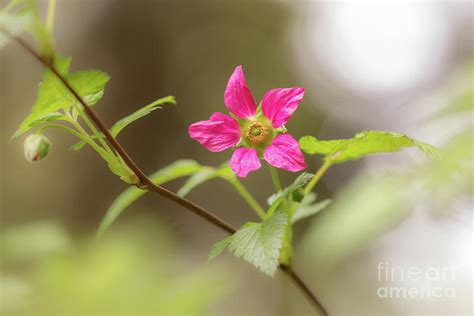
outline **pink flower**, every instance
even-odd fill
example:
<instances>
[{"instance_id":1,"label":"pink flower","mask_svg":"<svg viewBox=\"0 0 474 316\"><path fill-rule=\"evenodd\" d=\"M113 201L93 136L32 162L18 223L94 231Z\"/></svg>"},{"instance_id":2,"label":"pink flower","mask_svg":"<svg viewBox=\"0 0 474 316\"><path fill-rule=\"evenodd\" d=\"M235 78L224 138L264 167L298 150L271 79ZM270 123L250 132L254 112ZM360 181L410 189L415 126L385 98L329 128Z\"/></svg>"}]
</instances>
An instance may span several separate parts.
<instances>
[{"instance_id":1,"label":"pink flower","mask_svg":"<svg viewBox=\"0 0 474 316\"><path fill-rule=\"evenodd\" d=\"M240 177L246 177L251 171L255 171L261 167L260 159L263 157L271 166L294 172L302 170L307 167L298 143L291 135L287 134L284 126L288 121L297 108L304 95L304 88L298 87L273 89L266 92L260 106L257 106L251 93L246 84L242 68L238 65L235 69L228 82L224 97L225 104L230 111L230 115L217 113L212 114L209 120L194 123L189 126L189 135L209 150L213 152L219 152L232 147L238 147L234 152L229 163L232 170Z\"/></svg>"}]
</instances>

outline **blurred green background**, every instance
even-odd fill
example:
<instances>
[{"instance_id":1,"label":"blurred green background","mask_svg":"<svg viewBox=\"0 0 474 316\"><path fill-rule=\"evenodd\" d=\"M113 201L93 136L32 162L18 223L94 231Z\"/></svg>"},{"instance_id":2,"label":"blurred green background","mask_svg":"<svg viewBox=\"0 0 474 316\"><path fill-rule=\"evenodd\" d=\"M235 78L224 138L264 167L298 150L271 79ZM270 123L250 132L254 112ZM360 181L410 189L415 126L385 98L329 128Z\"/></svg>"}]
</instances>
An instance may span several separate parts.
<instances>
[{"instance_id":1,"label":"blurred green background","mask_svg":"<svg viewBox=\"0 0 474 316\"><path fill-rule=\"evenodd\" d=\"M380 129L402 132L447 150L442 161L428 161L413 149L392 155L382 155L333 167L318 185L318 197L336 200L327 210L296 227L296 266L332 315L471 315L472 284L472 200L473 10L471 2L339 3L311 1L239 1L59 0L55 30L59 51L73 57L72 70L98 68L113 77L97 110L109 125L160 96L175 95L179 105L166 107L132 125L120 135L120 141L148 174L180 158L191 158L207 165L217 165L229 158L229 152L209 153L187 135L187 126L217 111L224 112L223 95L227 80L235 66L242 64L248 85L257 101L267 89L300 85L307 90L303 101L287 127L296 138L310 134L322 139L353 136L359 130ZM208 249L223 236L221 232L187 211L158 196L146 195L130 207L103 238L95 239L97 226L114 197L127 187L110 172L94 151L68 152L67 148L76 140L55 130L47 134L54 146L47 159L36 165L24 161L21 140L9 144L9 139L32 106L42 74L41 66L17 46L11 43L0 52L0 197L1 227L0 314L6 315L311 315L313 309L282 274L270 280L248 264L227 255L206 265ZM377 264L381 261L404 267L458 265L455 299L382 299L377 296ZM235 191L221 180L214 180L193 191L189 197L236 226L256 218ZM272 192L271 178L262 170L247 177L244 182L262 203ZM308 157L309 170L315 170L321 161ZM281 171L285 183L291 181L295 175ZM183 182L177 181L165 186L176 191ZM39 1L43 12L47 2Z\"/></svg>"}]
</instances>

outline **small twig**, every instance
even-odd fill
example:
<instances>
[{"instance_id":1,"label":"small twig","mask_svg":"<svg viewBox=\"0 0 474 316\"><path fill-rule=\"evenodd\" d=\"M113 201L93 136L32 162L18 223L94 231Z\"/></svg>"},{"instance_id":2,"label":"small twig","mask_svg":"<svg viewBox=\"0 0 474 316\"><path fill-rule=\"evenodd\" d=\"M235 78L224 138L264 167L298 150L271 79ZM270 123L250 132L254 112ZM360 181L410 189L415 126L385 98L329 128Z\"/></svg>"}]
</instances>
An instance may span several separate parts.
<instances>
[{"instance_id":1,"label":"small twig","mask_svg":"<svg viewBox=\"0 0 474 316\"><path fill-rule=\"evenodd\" d=\"M147 176L138 166L119 143L111 134L109 130L105 124L94 111L68 82L65 77L60 74L49 59L42 56L26 42L21 37L10 36L17 42L40 62L54 73L57 77L73 95L83 107L86 114L105 136L108 142L116 151L121 157L127 165L135 174L140 180L139 188L156 193L182 206L228 233L231 234L235 233L236 229L212 213L193 202L179 196L175 193L153 183ZM317 299L312 293L307 286L290 267L280 266L280 269L285 272L308 298L312 303L316 310L324 315L328 314Z\"/></svg>"}]
</instances>

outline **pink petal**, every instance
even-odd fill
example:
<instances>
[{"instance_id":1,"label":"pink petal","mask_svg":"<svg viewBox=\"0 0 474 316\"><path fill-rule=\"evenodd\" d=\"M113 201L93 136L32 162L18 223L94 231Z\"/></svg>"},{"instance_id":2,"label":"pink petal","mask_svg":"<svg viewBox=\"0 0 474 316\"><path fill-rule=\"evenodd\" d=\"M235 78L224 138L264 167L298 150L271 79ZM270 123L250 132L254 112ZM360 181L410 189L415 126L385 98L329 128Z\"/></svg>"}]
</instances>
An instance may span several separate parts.
<instances>
[{"instance_id":1,"label":"pink petal","mask_svg":"<svg viewBox=\"0 0 474 316\"><path fill-rule=\"evenodd\" d=\"M239 125L235 119L227 115L217 112L212 114L209 120L194 123L189 126L188 130L190 137L196 140L210 151L215 152L222 151L235 145L240 141L240 129Z\"/></svg>"},{"instance_id":2,"label":"pink petal","mask_svg":"<svg viewBox=\"0 0 474 316\"><path fill-rule=\"evenodd\" d=\"M273 127L277 128L287 123L291 116L297 108L304 95L304 89L300 87L295 87L291 88L281 88L269 90L264 96L262 100L262 111L265 116L271 121Z\"/></svg>"},{"instance_id":3,"label":"pink petal","mask_svg":"<svg viewBox=\"0 0 474 316\"><path fill-rule=\"evenodd\" d=\"M261 164L260 160L258 156L257 150L242 147L235 150L229 163L229 165L231 168L239 177L244 178L250 173L248 172L254 171L260 168Z\"/></svg>"},{"instance_id":4,"label":"pink petal","mask_svg":"<svg viewBox=\"0 0 474 316\"><path fill-rule=\"evenodd\" d=\"M255 115L256 111L256 104L252 95L246 84L244 76L242 69L242 65L235 68L233 73L229 79L225 92L224 96L224 100L226 105L231 112L238 117L244 119Z\"/></svg>"},{"instance_id":5,"label":"pink petal","mask_svg":"<svg viewBox=\"0 0 474 316\"><path fill-rule=\"evenodd\" d=\"M304 157L302 153L298 143L291 135L287 134L281 134L274 138L270 146L265 149L263 155L266 161L270 164L278 168L294 172L302 170L308 167L304 161Z\"/></svg>"}]
</instances>

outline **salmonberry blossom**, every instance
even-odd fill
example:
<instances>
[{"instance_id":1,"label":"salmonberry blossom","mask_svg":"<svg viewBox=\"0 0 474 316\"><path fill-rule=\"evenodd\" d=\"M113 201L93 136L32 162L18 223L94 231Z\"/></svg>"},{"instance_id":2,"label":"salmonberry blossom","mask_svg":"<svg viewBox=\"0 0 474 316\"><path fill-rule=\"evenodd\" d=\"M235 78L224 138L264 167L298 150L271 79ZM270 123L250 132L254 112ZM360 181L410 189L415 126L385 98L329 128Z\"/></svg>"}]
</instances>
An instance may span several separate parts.
<instances>
[{"instance_id":1,"label":"salmonberry blossom","mask_svg":"<svg viewBox=\"0 0 474 316\"><path fill-rule=\"evenodd\" d=\"M251 171L255 171L261 167L260 159L263 157L271 166L294 172L302 170L307 167L298 143L291 135L287 134L284 126L297 108L304 95L304 88L298 87L273 89L266 92L259 106L257 106L251 93L246 84L242 68L238 65L229 79L224 96L224 101L231 114L227 115L217 112L212 114L209 120L194 123L189 126L189 135L210 151L219 152L232 147L236 148L229 163L232 170L240 177L246 177Z\"/></svg>"}]
</instances>

